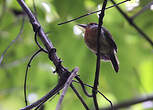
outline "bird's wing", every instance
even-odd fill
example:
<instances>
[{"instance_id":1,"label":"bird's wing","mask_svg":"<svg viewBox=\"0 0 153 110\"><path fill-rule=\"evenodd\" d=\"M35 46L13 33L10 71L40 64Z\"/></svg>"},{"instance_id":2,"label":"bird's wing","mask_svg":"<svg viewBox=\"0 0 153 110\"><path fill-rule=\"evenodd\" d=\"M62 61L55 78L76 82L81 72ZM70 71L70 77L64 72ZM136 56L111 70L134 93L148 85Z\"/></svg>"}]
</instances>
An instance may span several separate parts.
<instances>
[{"instance_id":1,"label":"bird's wing","mask_svg":"<svg viewBox=\"0 0 153 110\"><path fill-rule=\"evenodd\" d=\"M106 39L109 43L115 50L117 53L117 45L116 45L114 40L113 40L112 36L109 32L108 30L103 27L102 27L104 30L104 34L107 38Z\"/></svg>"}]
</instances>

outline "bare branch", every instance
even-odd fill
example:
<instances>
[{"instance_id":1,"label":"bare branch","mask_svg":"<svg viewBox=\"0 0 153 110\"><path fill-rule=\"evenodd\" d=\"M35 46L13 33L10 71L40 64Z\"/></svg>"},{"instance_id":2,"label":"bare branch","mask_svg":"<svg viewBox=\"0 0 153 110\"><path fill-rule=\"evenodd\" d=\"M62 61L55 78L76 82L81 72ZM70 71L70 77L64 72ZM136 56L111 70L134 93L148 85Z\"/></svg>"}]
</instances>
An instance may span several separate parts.
<instances>
[{"instance_id":1,"label":"bare branch","mask_svg":"<svg viewBox=\"0 0 153 110\"><path fill-rule=\"evenodd\" d=\"M145 6L139 11L134 15L130 18L133 19L134 19L142 13L149 8L150 8L151 5L153 5L153 1L149 3Z\"/></svg>"},{"instance_id":2,"label":"bare branch","mask_svg":"<svg viewBox=\"0 0 153 110\"><path fill-rule=\"evenodd\" d=\"M66 68L62 66L61 61L56 54L56 50L53 46L52 42L49 40L40 24L37 20L33 13L31 11L27 6L24 1L25 0L17 0L20 5L28 16L31 23L33 27L33 29L35 33L38 32L38 34L40 38L40 39L44 45L46 49L48 52L49 59L53 62L56 68L56 72L58 73L59 77L59 81L57 85L48 93L43 97L37 101L33 103L32 104L27 106L20 110L28 110L38 106L44 103L51 97L56 94L63 88L66 81L70 74L70 73Z\"/></svg>"},{"instance_id":3,"label":"bare branch","mask_svg":"<svg viewBox=\"0 0 153 110\"><path fill-rule=\"evenodd\" d=\"M18 39L21 35L23 31L25 19L23 16L22 20L22 24L19 32L15 39L11 41L7 48L5 49L1 56L0 61L0 65L1 65L4 57L8 50Z\"/></svg>"},{"instance_id":4,"label":"bare branch","mask_svg":"<svg viewBox=\"0 0 153 110\"><path fill-rule=\"evenodd\" d=\"M40 99L33 103L19 110L29 110L40 105L40 104L45 102L50 98L60 91L64 86L64 82L62 85L62 83L58 83L55 88L54 88L48 93Z\"/></svg>"},{"instance_id":5,"label":"bare branch","mask_svg":"<svg viewBox=\"0 0 153 110\"><path fill-rule=\"evenodd\" d=\"M79 68L75 68L72 72L68 79L67 80L64 86L63 91L60 98L58 103L56 107L56 110L59 110L65 95L69 85L71 84L73 79L77 74L76 74L79 70Z\"/></svg>"},{"instance_id":6,"label":"bare branch","mask_svg":"<svg viewBox=\"0 0 153 110\"><path fill-rule=\"evenodd\" d=\"M24 83L24 94L26 107L28 105L27 98L26 87L27 89L27 79L28 71L31 65L31 63L33 59L34 58L36 58L34 57L42 51L41 49L39 50L34 53L34 56L33 54L29 61L26 68L25 78Z\"/></svg>"},{"instance_id":7,"label":"bare branch","mask_svg":"<svg viewBox=\"0 0 153 110\"><path fill-rule=\"evenodd\" d=\"M77 20L90 15L93 14L97 13L98 12L103 11L101 10L96 10L98 11L94 11L83 15L70 20L60 23L57 25L62 25L73 21ZM123 1L117 4L115 4L111 6L104 8L107 9L111 8L117 5L119 5L128 1L129 1L131 0L127 0Z\"/></svg>"},{"instance_id":8,"label":"bare branch","mask_svg":"<svg viewBox=\"0 0 153 110\"><path fill-rule=\"evenodd\" d=\"M153 101L153 95L149 95L151 96L140 97L140 98L133 99L123 102L120 103L113 106L114 108L114 110L118 110L122 108L126 108L130 106L144 102L149 101ZM101 110L113 110L109 107L104 108L100 109Z\"/></svg>"},{"instance_id":9,"label":"bare branch","mask_svg":"<svg viewBox=\"0 0 153 110\"><path fill-rule=\"evenodd\" d=\"M109 102L112 109L113 110L113 103L110 101L112 100L110 100L101 92L97 89L98 90L94 90L103 96L104 98L105 99ZM93 89L94 88L90 85L83 83L83 85L89 87ZM80 82L73 80L73 82L80 83Z\"/></svg>"},{"instance_id":10,"label":"bare branch","mask_svg":"<svg viewBox=\"0 0 153 110\"><path fill-rule=\"evenodd\" d=\"M121 8L118 7L120 6L116 6L117 10L121 13L131 26L135 28L136 29L138 33L140 33L145 40L149 42L152 47L153 47L153 41L140 29L133 21L127 14L123 12ZM115 4L117 4L113 1L115 0L111 0L112 3Z\"/></svg>"},{"instance_id":11,"label":"bare branch","mask_svg":"<svg viewBox=\"0 0 153 110\"><path fill-rule=\"evenodd\" d=\"M89 109L87 105L83 99L78 92L73 85L72 83L71 85L70 85L72 89L75 93L85 108L86 110L90 110Z\"/></svg>"},{"instance_id":12,"label":"bare branch","mask_svg":"<svg viewBox=\"0 0 153 110\"><path fill-rule=\"evenodd\" d=\"M99 78L100 66L100 39L101 31L101 27L103 23L104 13L105 15L105 9L107 2L107 0L104 0L102 7L101 13L99 15L98 32L97 41L97 57L96 68L95 77L93 89L92 91L93 99L95 107L96 110L99 110L97 99L96 94L97 94L96 90L97 92L97 87L99 82Z\"/></svg>"},{"instance_id":13,"label":"bare branch","mask_svg":"<svg viewBox=\"0 0 153 110\"><path fill-rule=\"evenodd\" d=\"M93 97L92 93L91 95L90 95L85 88L84 85L83 81L77 76L75 78L77 79L81 86L86 96L91 97Z\"/></svg>"},{"instance_id":14,"label":"bare branch","mask_svg":"<svg viewBox=\"0 0 153 110\"><path fill-rule=\"evenodd\" d=\"M42 48L37 39L37 34L39 30L38 28L38 31L35 32L35 38L34 36L35 42L40 49L41 50L46 53L48 53L48 51Z\"/></svg>"}]
</instances>

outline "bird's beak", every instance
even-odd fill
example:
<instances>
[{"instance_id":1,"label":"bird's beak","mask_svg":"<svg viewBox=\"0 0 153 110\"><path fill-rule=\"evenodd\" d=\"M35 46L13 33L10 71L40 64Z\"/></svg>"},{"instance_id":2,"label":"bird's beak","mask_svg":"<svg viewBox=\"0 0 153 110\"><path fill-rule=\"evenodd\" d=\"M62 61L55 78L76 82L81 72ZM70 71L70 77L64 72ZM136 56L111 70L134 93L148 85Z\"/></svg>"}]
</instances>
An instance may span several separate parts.
<instances>
[{"instance_id":1,"label":"bird's beak","mask_svg":"<svg viewBox=\"0 0 153 110\"><path fill-rule=\"evenodd\" d=\"M77 25L83 28L86 28L87 26L87 24L79 24Z\"/></svg>"}]
</instances>

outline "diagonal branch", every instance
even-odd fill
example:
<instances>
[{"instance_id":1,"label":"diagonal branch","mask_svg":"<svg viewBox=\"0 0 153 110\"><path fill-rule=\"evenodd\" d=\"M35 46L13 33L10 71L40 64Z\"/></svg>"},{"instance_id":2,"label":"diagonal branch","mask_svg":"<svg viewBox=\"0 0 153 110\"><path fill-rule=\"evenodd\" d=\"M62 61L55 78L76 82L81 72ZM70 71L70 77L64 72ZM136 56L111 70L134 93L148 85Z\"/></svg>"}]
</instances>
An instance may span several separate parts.
<instances>
[{"instance_id":1,"label":"diagonal branch","mask_svg":"<svg viewBox=\"0 0 153 110\"><path fill-rule=\"evenodd\" d=\"M20 110L28 110L38 106L44 103L50 98L57 93L63 88L65 83L70 75L70 72L63 66L62 66L61 62L62 62L56 54L56 50L53 46L52 42L49 40L40 24L37 20L33 13L31 11L27 6L24 1L25 0L17 0L20 5L25 12L28 16L31 23L33 27L33 29L35 33L38 32L38 36L39 34L40 39L45 47L48 53L49 58L54 64L56 68L56 72L58 73L59 77L59 81L57 85L47 94L43 97L37 101L33 103L32 104L27 106Z\"/></svg>"},{"instance_id":2,"label":"diagonal branch","mask_svg":"<svg viewBox=\"0 0 153 110\"><path fill-rule=\"evenodd\" d=\"M103 10L96 10L98 11L94 11L83 15L70 20L60 23L57 25L62 25L67 23L72 22L74 21L82 18L88 16L92 14L94 14ZM105 9L109 9L117 5L119 5L128 1L129 1L131 0L126 0L121 2L120 2L111 6L105 8Z\"/></svg>"},{"instance_id":3,"label":"diagonal branch","mask_svg":"<svg viewBox=\"0 0 153 110\"><path fill-rule=\"evenodd\" d=\"M134 19L142 13L149 8L150 8L151 5L153 5L153 1L149 3L145 6L139 11L134 15L130 18Z\"/></svg>"},{"instance_id":4,"label":"diagonal branch","mask_svg":"<svg viewBox=\"0 0 153 110\"><path fill-rule=\"evenodd\" d=\"M85 108L86 110L90 110L89 109L87 105L83 99L78 92L73 85L72 83L71 85L70 85L72 89L75 93Z\"/></svg>"},{"instance_id":5,"label":"diagonal branch","mask_svg":"<svg viewBox=\"0 0 153 110\"><path fill-rule=\"evenodd\" d=\"M64 83L62 84L63 83L58 83L54 89L53 89L43 97L35 102L19 110L29 110L40 105L40 104L45 102L50 98L57 93L64 87Z\"/></svg>"},{"instance_id":6,"label":"diagonal branch","mask_svg":"<svg viewBox=\"0 0 153 110\"><path fill-rule=\"evenodd\" d=\"M134 23L133 19L130 18L127 14L123 12L121 8L118 8L120 7L116 5L117 10L121 13L131 26L132 26L136 29L138 33L140 33L145 40L149 42L152 47L153 47L153 42L141 29ZM115 0L111 0L112 3L115 4L117 4L113 1Z\"/></svg>"},{"instance_id":7,"label":"diagonal branch","mask_svg":"<svg viewBox=\"0 0 153 110\"><path fill-rule=\"evenodd\" d=\"M97 91L95 92L97 92L102 96L103 96L105 100L107 100L110 104L110 105L113 110L113 105L111 101L112 100L110 100L101 92L97 89ZM89 87L93 89L94 88L90 85L83 83L83 85ZM73 82L80 83L80 82L73 80Z\"/></svg>"},{"instance_id":8,"label":"diagonal branch","mask_svg":"<svg viewBox=\"0 0 153 110\"><path fill-rule=\"evenodd\" d=\"M68 88L72 82L73 78L77 75L77 73L79 70L79 68L75 68L72 72L68 79L67 80L64 86L63 91L60 98L56 107L56 110L60 110L61 105L65 95Z\"/></svg>"},{"instance_id":9,"label":"diagonal branch","mask_svg":"<svg viewBox=\"0 0 153 110\"><path fill-rule=\"evenodd\" d=\"M33 27L34 32L38 31L38 34L41 40L48 52L50 60L53 62L57 70L57 73L61 76L62 73L66 71L66 69L61 65L61 61L56 54L56 50L53 46L52 42L49 40L40 24L35 17L31 11L27 6L24 1L25 0L17 0L20 5L28 16L31 23Z\"/></svg>"},{"instance_id":10,"label":"diagonal branch","mask_svg":"<svg viewBox=\"0 0 153 110\"><path fill-rule=\"evenodd\" d=\"M10 47L17 41L23 32L24 24L25 20L24 15L22 19L22 24L19 32L15 39L11 41L7 48L5 49L0 58L0 65L1 65L5 55Z\"/></svg>"},{"instance_id":11,"label":"diagonal branch","mask_svg":"<svg viewBox=\"0 0 153 110\"><path fill-rule=\"evenodd\" d=\"M148 96L146 97L147 96L143 97L139 97L141 98L132 99L124 102L122 102L113 106L114 108L114 110L118 110L122 108L126 108L133 105L141 103L148 101L153 101L153 95ZM104 108L100 109L101 110L113 110L109 107Z\"/></svg>"}]
</instances>

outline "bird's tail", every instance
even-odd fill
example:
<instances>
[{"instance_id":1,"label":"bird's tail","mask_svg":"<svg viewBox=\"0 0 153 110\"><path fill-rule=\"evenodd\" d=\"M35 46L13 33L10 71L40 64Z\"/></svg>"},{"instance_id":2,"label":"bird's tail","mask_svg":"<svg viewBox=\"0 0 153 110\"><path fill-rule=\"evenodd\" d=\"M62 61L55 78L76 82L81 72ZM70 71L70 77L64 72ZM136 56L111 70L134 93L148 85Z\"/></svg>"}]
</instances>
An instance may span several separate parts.
<instances>
[{"instance_id":1,"label":"bird's tail","mask_svg":"<svg viewBox=\"0 0 153 110\"><path fill-rule=\"evenodd\" d=\"M119 62L117 56L115 54L111 54L110 57L110 59L115 71L118 72L119 68Z\"/></svg>"}]
</instances>

